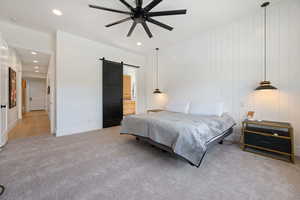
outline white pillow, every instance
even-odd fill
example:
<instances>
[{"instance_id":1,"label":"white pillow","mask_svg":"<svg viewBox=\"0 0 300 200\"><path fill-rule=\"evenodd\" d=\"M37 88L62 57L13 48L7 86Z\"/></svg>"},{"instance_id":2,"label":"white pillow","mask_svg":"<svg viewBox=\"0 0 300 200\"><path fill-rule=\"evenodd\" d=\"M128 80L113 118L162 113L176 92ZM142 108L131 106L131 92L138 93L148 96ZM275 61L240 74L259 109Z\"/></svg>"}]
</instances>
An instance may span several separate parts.
<instances>
[{"instance_id":1,"label":"white pillow","mask_svg":"<svg viewBox=\"0 0 300 200\"><path fill-rule=\"evenodd\" d=\"M212 115L221 116L223 114L224 110L224 103L220 103L222 102L218 103L192 103L190 104L189 113L191 114L208 115Z\"/></svg>"},{"instance_id":2,"label":"white pillow","mask_svg":"<svg viewBox=\"0 0 300 200\"><path fill-rule=\"evenodd\" d=\"M190 112L189 111L189 107L190 103L188 102L186 103L171 103L167 104L165 110L173 112L186 113Z\"/></svg>"}]
</instances>

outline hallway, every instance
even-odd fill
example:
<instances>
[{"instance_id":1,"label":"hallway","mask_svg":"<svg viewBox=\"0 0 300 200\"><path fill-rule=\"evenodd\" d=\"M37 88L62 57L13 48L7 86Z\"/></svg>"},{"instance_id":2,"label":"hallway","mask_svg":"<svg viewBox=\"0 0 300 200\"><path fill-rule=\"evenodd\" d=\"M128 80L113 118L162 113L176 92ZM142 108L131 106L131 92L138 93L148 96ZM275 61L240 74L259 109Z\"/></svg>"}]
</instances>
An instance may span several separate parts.
<instances>
[{"instance_id":1,"label":"hallway","mask_svg":"<svg viewBox=\"0 0 300 200\"><path fill-rule=\"evenodd\" d=\"M8 141L12 140L22 138L41 135L50 135L50 122L47 113L44 111L33 111L26 113L23 115L23 119L18 121L17 125L9 132L8 137Z\"/></svg>"}]
</instances>

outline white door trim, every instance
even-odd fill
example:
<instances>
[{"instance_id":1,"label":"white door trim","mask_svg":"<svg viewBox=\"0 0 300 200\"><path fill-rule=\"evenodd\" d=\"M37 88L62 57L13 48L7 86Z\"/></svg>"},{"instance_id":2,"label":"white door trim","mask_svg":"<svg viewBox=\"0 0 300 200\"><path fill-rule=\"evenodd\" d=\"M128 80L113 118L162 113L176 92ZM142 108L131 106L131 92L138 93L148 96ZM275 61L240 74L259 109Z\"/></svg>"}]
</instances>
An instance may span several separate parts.
<instances>
[{"instance_id":1,"label":"white door trim","mask_svg":"<svg viewBox=\"0 0 300 200\"><path fill-rule=\"evenodd\" d=\"M0 147L1 147L6 144L6 143L8 139L8 90L8 68L7 64L8 60L8 47L4 40L2 40L2 36L0 32L0 57L1 55L0 64L0 105L7 106L4 108L0 108Z\"/></svg>"}]
</instances>

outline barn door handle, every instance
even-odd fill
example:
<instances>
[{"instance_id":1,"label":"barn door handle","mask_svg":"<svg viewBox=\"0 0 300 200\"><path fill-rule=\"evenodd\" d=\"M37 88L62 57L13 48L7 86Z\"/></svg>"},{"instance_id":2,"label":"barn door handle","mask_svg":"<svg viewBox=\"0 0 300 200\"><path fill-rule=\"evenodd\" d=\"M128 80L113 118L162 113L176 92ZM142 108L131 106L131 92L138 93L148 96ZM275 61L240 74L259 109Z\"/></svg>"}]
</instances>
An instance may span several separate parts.
<instances>
[{"instance_id":1,"label":"barn door handle","mask_svg":"<svg viewBox=\"0 0 300 200\"><path fill-rule=\"evenodd\" d=\"M29 100L32 101L32 97L30 97Z\"/></svg>"},{"instance_id":2,"label":"barn door handle","mask_svg":"<svg viewBox=\"0 0 300 200\"><path fill-rule=\"evenodd\" d=\"M4 108L6 108L6 105L1 105L1 109Z\"/></svg>"}]
</instances>

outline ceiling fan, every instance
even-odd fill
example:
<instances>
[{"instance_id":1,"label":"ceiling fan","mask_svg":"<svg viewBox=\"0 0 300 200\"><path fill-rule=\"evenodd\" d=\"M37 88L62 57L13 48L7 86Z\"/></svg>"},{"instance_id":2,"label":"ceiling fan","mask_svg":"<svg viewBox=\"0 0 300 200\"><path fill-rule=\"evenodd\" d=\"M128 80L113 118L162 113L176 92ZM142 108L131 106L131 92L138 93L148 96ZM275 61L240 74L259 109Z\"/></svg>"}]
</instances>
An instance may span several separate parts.
<instances>
[{"instance_id":1,"label":"ceiling fan","mask_svg":"<svg viewBox=\"0 0 300 200\"><path fill-rule=\"evenodd\" d=\"M102 10L119 13L127 15L129 15L130 16L126 18L110 24L106 25L106 27L110 27L130 20L134 20L133 21L132 25L127 35L127 37L131 36L131 35L135 28L138 23L142 24L143 27L150 39L153 36L146 22L149 22L156 25L168 30L171 31L174 29L170 26L160 22L152 18L153 17L163 16L174 15L179 15L186 14L187 10L186 9L165 11L151 12L152 9L159 4L163 0L154 0L147 5L148 6L143 7L143 0L135 0L136 7L135 8L128 3L124 0L120 0L120 2L124 4L129 10L130 11L124 11L107 8L95 5L89 5L89 7Z\"/></svg>"}]
</instances>

